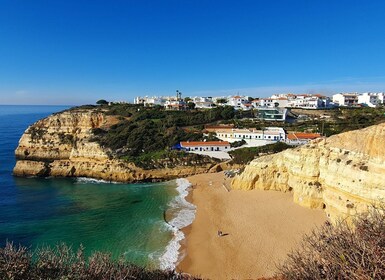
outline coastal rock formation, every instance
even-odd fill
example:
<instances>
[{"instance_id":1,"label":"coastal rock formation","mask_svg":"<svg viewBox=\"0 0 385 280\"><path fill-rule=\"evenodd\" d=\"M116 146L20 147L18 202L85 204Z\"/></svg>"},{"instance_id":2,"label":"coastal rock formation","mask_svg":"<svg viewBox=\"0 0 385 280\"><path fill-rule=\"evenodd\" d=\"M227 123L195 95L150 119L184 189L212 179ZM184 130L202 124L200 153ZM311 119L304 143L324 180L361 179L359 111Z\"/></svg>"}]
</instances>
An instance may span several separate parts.
<instances>
[{"instance_id":1,"label":"coastal rock formation","mask_svg":"<svg viewBox=\"0 0 385 280\"><path fill-rule=\"evenodd\" d=\"M324 208L328 216L333 220L339 217L347 217L366 210L368 205L378 204L385 201L385 123L363 129L335 135L325 139L317 139L304 146L283 151L277 154L264 156L254 160L246 167L243 173L235 177L232 182L232 188L247 190L254 189L292 191L295 203L312 208Z\"/></svg>"},{"instance_id":2,"label":"coastal rock formation","mask_svg":"<svg viewBox=\"0 0 385 280\"><path fill-rule=\"evenodd\" d=\"M113 124L117 123L116 117L107 115L102 111L94 109L74 109L54 114L31 125L22 136L15 152L17 161L13 173L17 176L34 176L83 177L89 177L111 181L129 182L142 181L156 181L172 179L210 171L215 163L202 164L195 166L181 166L170 168L143 170L132 163L114 158L108 150L100 146L93 138L93 129L100 128L107 128Z\"/></svg>"}]
</instances>

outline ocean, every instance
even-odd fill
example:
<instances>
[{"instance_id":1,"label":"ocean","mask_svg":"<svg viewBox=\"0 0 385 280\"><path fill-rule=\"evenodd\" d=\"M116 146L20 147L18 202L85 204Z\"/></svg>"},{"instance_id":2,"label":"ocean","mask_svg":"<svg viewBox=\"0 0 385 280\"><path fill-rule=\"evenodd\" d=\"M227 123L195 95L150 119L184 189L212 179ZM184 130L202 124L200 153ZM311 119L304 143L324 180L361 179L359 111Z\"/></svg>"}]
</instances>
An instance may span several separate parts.
<instances>
[{"instance_id":1,"label":"ocean","mask_svg":"<svg viewBox=\"0 0 385 280\"><path fill-rule=\"evenodd\" d=\"M12 170L15 164L14 152L21 136L27 127L36 121L53 113L64 110L70 106L0 106L0 246L4 246L7 240L33 248L65 242L77 249L82 243L88 256L95 251L109 252L114 259L122 257L135 264L151 268L173 269L178 260L178 250L184 237L180 229L191 223L194 218L195 207L184 199L188 192L189 182L183 179L160 183L150 183L130 184L114 183L85 178L18 178L12 176Z\"/></svg>"}]
</instances>

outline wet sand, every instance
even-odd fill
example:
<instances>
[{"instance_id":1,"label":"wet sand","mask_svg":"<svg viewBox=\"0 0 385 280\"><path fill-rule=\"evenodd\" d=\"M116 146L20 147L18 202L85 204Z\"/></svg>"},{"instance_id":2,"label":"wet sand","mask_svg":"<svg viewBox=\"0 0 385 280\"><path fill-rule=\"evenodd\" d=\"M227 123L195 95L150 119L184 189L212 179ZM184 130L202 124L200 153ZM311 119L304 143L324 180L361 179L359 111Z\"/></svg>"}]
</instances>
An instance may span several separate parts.
<instances>
[{"instance_id":1,"label":"wet sand","mask_svg":"<svg viewBox=\"0 0 385 280\"><path fill-rule=\"evenodd\" d=\"M282 262L288 253L297 246L303 235L327 220L323 210L313 210L296 205L292 200L292 194L273 191L264 191L260 190L246 191L232 190L228 192L223 184L229 185L230 179L225 179L223 172L219 173L200 174L186 178L194 185L187 199L197 206L196 218L192 224L184 230L186 237L185 243L182 250L187 254L178 266L178 270L208 279L253 279L272 276L276 271L276 265ZM218 231L222 231L224 235L218 237Z\"/></svg>"}]
</instances>

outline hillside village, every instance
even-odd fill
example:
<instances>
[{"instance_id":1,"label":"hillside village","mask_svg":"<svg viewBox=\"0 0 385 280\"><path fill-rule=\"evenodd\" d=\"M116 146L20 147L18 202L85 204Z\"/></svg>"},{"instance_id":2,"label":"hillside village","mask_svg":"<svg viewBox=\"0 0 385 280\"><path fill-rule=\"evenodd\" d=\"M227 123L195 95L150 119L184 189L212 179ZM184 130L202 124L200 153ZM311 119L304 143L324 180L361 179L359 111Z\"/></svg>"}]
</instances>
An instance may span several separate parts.
<instances>
[{"instance_id":1,"label":"hillside village","mask_svg":"<svg viewBox=\"0 0 385 280\"><path fill-rule=\"evenodd\" d=\"M219 106L230 106L239 111L252 111L253 115L257 118L268 121L286 121L288 116L292 108L308 109L312 110L329 109L340 107L367 107L374 108L380 105L384 104L385 92L373 93L369 92L361 93L339 93L330 97L319 94L294 94L290 93L284 94L274 94L267 98L253 98L249 96L236 95L232 96L208 97L188 97L182 98L182 93L178 90L175 96L170 96L136 97L133 104L140 104L151 107L156 106L160 106L167 110L209 109Z\"/></svg>"},{"instance_id":2,"label":"hillside village","mask_svg":"<svg viewBox=\"0 0 385 280\"><path fill-rule=\"evenodd\" d=\"M176 96L144 97L135 97L134 104L142 105L146 107L160 107L166 110L174 110L179 111L195 109L212 109L221 106L231 106L235 111L248 112L250 117L261 121L274 122L294 122L299 118L307 117L307 114L304 115L292 114L293 109L302 109L311 111L335 109L340 107L345 108L374 108L384 104L385 92L373 93L368 92L362 93L339 93L330 97L319 94L274 94L267 98L253 98L249 96L243 96L239 95L231 96L209 97L188 97L182 98L182 92L176 91ZM228 157L227 151L234 148L229 147L231 142L244 141L242 147L255 147L278 142L284 142L290 145L301 145L306 143L311 140L322 137L322 133L292 131L288 132L281 127L266 127L260 130L227 126L212 126L206 128L205 132L213 133L220 142L216 141L210 142L188 142L180 143L180 148L191 152L214 155L214 157L218 157L217 153L211 153L214 151L222 152L220 157ZM321 117L330 117L325 114Z\"/></svg>"},{"instance_id":3,"label":"hillside village","mask_svg":"<svg viewBox=\"0 0 385 280\"><path fill-rule=\"evenodd\" d=\"M362 106L375 107L384 103L385 93L383 92L373 93L369 92L361 93L341 93L335 94L330 97L319 94L295 94L291 93L283 94L274 94L266 98L253 98L249 96L239 95L215 97L188 97L182 98L182 93L178 90L175 96L171 96L135 97L134 104L142 104L145 106L162 106L166 109L189 109L188 103L194 103L194 108L209 109L218 106L228 105L233 107L237 110L250 110L254 108L268 107L269 108L291 108L314 109L319 109L332 108L340 106L347 106L358 107Z\"/></svg>"}]
</instances>

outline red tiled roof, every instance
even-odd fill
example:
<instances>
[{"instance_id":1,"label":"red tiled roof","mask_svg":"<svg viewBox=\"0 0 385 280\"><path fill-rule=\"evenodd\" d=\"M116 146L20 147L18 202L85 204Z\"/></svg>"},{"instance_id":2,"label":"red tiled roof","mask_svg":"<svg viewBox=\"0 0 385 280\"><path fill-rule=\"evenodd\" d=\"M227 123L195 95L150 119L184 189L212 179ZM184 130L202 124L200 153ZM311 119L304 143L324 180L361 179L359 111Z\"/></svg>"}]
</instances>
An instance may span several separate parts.
<instances>
[{"instance_id":1,"label":"red tiled roof","mask_svg":"<svg viewBox=\"0 0 385 280\"><path fill-rule=\"evenodd\" d=\"M225 141L209 141L205 142L201 141L192 141L190 142L180 142L180 145L183 147L188 147L205 146L228 146L230 145L229 142Z\"/></svg>"},{"instance_id":2,"label":"red tiled roof","mask_svg":"<svg viewBox=\"0 0 385 280\"><path fill-rule=\"evenodd\" d=\"M308 139L315 139L321 137L321 134L317 133L308 133L296 132L294 133L289 133L287 136L288 139L290 140L303 139L301 140Z\"/></svg>"}]
</instances>

